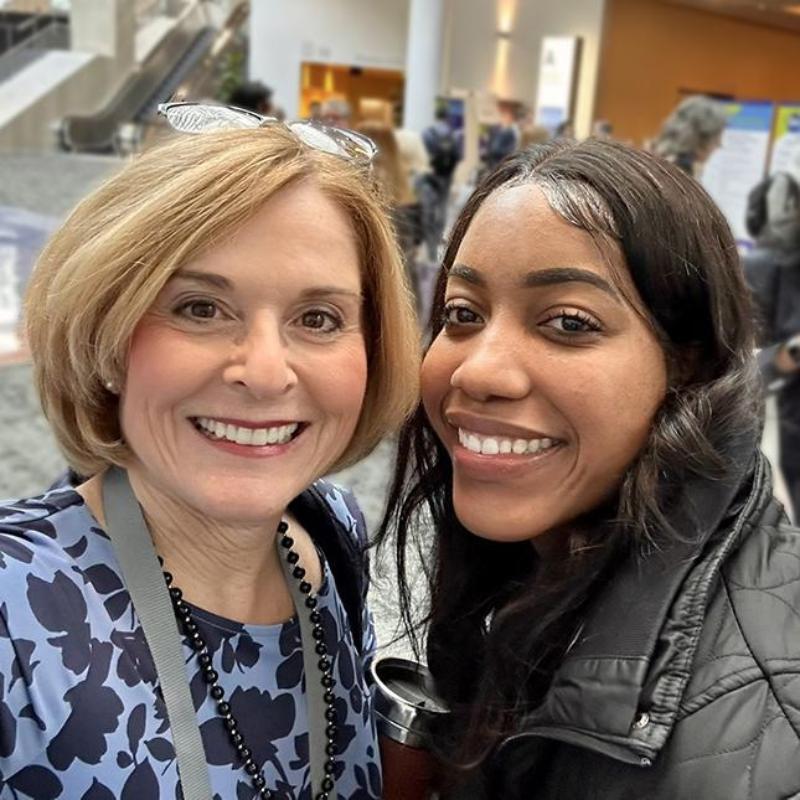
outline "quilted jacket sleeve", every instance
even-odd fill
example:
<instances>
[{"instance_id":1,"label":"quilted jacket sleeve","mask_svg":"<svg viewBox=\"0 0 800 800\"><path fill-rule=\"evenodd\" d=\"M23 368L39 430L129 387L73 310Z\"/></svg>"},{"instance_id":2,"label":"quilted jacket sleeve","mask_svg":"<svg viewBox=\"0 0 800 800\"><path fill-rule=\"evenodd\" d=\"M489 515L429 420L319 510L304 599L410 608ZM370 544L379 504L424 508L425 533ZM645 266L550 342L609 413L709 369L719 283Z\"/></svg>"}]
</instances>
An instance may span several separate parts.
<instances>
[{"instance_id":1,"label":"quilted jacket sleeve","mask_svg":"<svg viewBox=\"0 0 800 800\"><path fill-rule=\"evenodd\" d=\"M689 683L681 704L680 716L657 770L665 777L657 797L682 798L702 797L706 800L781 800L800 797L800 531L784 526L760 529L748 536L739 553L723 568L720 584L705 622Z\"/></svg>"}]
</instances>

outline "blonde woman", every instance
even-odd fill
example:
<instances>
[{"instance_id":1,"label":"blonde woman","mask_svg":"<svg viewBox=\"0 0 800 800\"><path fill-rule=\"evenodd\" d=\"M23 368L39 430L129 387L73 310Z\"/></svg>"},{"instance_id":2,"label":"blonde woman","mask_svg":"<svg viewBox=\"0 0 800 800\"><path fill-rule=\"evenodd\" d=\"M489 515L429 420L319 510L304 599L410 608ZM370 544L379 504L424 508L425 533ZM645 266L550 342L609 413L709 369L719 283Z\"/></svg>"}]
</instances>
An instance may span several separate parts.
<instances>
[{"instance_id":1,"label":"blonde woman","mask_svg":"<svg viewBox=\"0 0 800 800\"><path fill-rule=\"evenodd\" d=\"M64 453L84 482L0 508L0 797L163 798L177 797L379 798L381 781L365 666L374 649L374 635L360 590L354 615L351 583L365 589L362 517L349 494L317 479L363 456L405 417L416 391L416 328L396 246L364 172L372 154L368 141L316 125L285 126L239 111L177 103L163 109L174 126L189 132L142 156L76 208L41 256L28 298L28 331L42 405ZM156 569L155 596L170 603L168 614L152 615L137 570ZM143 536L131 556L128 537Z\"/></svg>"}]
</instances>

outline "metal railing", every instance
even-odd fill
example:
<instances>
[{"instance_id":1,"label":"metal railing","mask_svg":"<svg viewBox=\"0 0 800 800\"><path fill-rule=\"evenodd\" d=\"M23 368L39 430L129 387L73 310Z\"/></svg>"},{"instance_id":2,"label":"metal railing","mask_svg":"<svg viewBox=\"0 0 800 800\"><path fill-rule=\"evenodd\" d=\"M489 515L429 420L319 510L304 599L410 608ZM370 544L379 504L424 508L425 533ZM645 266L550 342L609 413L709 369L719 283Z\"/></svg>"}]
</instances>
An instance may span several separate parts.
<instances>
[{"instance_id":1,"label":"metal railing","mask_svg":"<svg viewBox=\"0 0 800 800\"><path fill-rule=\"evenodd\" d=\"M6 80L29 64L33 62L49 51L70 49L70 25L62 19L51 18L43 27L0 55L0 81Z\"/></svg>"}]
</instances>

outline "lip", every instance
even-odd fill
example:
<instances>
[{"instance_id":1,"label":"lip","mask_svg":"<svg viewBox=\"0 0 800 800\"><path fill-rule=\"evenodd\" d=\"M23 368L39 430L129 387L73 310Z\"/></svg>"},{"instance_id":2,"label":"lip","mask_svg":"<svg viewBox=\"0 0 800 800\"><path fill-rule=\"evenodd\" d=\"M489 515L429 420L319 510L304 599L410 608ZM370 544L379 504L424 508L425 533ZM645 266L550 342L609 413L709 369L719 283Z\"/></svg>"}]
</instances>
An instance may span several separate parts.
<instances>
[{"instance_id":1,"label":"lip","mask_svg":"<svg viewBox=\"0 0 800 800\"><path fill-rule=\"evenodd\" d=\"M457 411L445 411L443 415L445 420L451 427L464 429L471 432L487 436L510 438L535 439L549 438L557 442L561 442L560 438L550 434L504 421L476 415L467 412Z\"/></svg>"},{"instance_id":2,"label":"lip","mask_svg":"<svg viewBox=\"0 0 800 800\"><path fill-rule=\"evenodd\" d=\"M492 455L472 452L456 441L451 448L451 456L457 472L477 480L494 482L521 477L530 477L532 472L549 467L553 459L558 457L566 448L563 442L554 445L546 450L522 455L510 454L498 454Z\"/></svg>"}]
</instances>

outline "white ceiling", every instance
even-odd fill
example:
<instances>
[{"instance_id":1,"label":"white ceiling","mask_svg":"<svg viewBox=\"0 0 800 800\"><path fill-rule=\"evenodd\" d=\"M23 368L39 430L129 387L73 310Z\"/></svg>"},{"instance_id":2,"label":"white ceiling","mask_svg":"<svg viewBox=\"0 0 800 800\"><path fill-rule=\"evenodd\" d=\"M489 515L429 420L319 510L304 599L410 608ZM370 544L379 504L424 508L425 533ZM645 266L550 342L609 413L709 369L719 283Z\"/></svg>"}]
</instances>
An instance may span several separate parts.
<instances>
[{"instance_id":1,"label":"white ceiling","mask_svg":"<svg viewBox=\"0 0 800 800\"><path fill-rule=\"evenodd\" d=\"M770 26L784 28L800 32L800 0L666 0L674 4L690 6L716 13L723 14Z\"/></svg>"}]
</instances>

